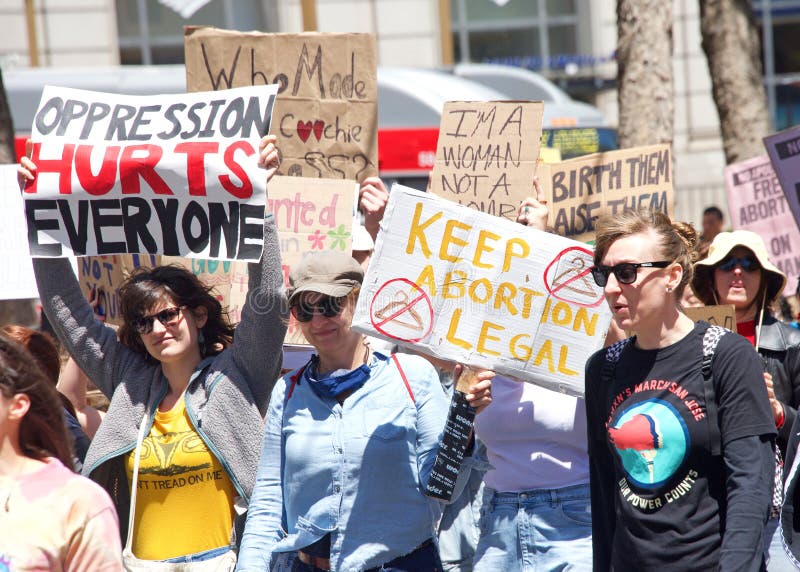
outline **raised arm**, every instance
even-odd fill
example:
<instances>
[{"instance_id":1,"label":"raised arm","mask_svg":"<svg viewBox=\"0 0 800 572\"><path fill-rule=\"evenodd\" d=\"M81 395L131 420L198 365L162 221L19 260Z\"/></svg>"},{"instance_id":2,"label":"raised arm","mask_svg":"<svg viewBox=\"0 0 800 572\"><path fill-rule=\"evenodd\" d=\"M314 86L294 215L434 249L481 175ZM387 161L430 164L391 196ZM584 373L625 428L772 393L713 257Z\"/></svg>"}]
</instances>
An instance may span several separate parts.
<instances>
[{"instance_id":1,"label":"raised arm","mask_svg":"<svg viewBox=\"0 0 800 572\"><path fill-rule=\"evenodd\" d=\"M266 213L264 223L264 245L260 261L248 265L249 281L247 299L242 311L241 321L237 327L232 347L233 357L244 375L262 415L266 412L270 392L280 375L282 359L282 347L288 321L288 306L286 298L278 237L273 214ZM278 166L279 162L275 135L262 138L259 164L266 169L267 181L271 178Z\"/></svg>"},{"instance_id":2,"label":"raised arm","mask_svg":"<svg viewBox=\"0 0 800 572\"><path fill-rule=\"evenodd\" d=\"M56 259L33 258L33 267L42 306L59 339L81 368L106 396L110 397L123 376L115 368L125 363L129 365L144 361L118 343L115 331L96 318L93 309L84 297L70 263L66 258ZM18 170L21 183L35 179L37 172L36 164L24 156ZM26 145L31 146L30 139Z\"/></svg>"}]
</instances>

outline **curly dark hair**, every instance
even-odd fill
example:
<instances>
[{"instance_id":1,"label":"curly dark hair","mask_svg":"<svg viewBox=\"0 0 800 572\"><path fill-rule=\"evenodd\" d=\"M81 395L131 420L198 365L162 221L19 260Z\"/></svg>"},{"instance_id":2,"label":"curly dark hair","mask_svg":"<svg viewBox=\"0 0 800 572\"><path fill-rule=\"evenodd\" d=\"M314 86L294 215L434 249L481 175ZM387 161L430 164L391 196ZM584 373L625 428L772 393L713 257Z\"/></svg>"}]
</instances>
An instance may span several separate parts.
<instances>
[{"instance_id":1,"label":"curly dark hair","mask_svg":"<svg viewBox=\"0 0 800 572\"><path fill-rule=\"evenodd\" d=\"M189 269L176 265L164 265L151 268L141 267L136 269L119 288L120 307L123 323L119 330L119 337L122 343L132 350L142 355L148 360L155 360L147 351L139 334L132 325L136 320L147 314L152 308L166 297L179 306L184 306L191 312L202 306L207 312L206 324L201 328L202 340L200 351L203 357L217 354L227 347L233 341L234 327L230 322L229 317L219 301L211 291L213 287L205 285Z\"/></svg>"},{"instance_id":2,"label":"curly dark hair","mask_svg":"<svg viewBox=\"0 0 800 572\"><path fill-rule=\"evenodd\" d=\"M56 457L67 467L71 468L73 463L69 437L66 429L62 407L55 387L45 374L32 355L22 346L8 337L5 333L0 333L0 392L5 399L11 399L17 394L25 394L30 402L29 408L21 421L19 431L19 444L22 451L28 457L41 460L47 457Z\"/></svg>"}]
</instances>

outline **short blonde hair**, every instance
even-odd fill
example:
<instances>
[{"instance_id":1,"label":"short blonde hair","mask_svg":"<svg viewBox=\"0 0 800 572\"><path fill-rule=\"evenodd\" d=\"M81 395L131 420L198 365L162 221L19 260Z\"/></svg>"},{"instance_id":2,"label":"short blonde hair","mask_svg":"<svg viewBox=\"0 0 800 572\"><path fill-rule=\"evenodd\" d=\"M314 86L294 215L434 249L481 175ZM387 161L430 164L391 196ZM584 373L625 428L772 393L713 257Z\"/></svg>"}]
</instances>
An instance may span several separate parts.
<instances>
[{"instance_id":1,"label":"short blonde hair","mask_svg":"<svg viewBox=\"0 0 800 572\"><path fill-rule=\"evenodd\" d=\"M629 210L603 218L597 223L594 256L594 265L599 265L612 244L619 239L653 230L659 238L659 252L653 254L654 259L660 259L674 261L680 264L683 270L682 279L674 291L676 298L680 299L687 285L691 283L698 239L697 232L691 224L680 222L674 222L663 212L644 210Z\"/></svg>"}]
</instances>

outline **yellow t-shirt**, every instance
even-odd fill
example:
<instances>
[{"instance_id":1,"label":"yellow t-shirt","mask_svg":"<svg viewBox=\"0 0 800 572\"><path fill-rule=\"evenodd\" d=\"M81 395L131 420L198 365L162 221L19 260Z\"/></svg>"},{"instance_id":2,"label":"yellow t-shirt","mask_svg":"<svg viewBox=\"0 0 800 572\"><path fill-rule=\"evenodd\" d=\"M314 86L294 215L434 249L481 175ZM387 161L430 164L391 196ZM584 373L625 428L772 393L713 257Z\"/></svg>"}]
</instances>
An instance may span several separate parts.
<instances>
[{"instance_id":1,"label":"yellow t-shirt","mask_svg":"<svg viewBox=\"0 0 800 572\"><path fill-rule=\"evenodd\" d=\"M229 544L233 522L233 508L235 492L232 482L218 459L212 454L190 423L183 398L168 412L156 411L153 425L141 448L132 551L140 559L159 560L201 552ZM129 483L131 483L135 450L126 456L126 466Z\"/></svg>"}]
</instances>

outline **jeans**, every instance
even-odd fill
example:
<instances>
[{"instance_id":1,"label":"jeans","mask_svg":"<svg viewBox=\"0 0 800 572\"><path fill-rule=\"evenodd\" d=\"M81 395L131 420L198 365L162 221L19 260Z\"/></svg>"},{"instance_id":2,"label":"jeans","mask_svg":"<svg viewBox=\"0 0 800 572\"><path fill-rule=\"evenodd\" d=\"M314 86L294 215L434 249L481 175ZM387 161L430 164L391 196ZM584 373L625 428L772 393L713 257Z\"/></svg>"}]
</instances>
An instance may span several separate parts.
<instances>
[{"instance_id":1,"label":"jeans","mask_svg":"<svg viewBox=\"0 0 800 572\"><path fill-rule=\"evenodd\" d=\"M473 470L469 480L460 497L449 504L445 506L439 529L439 551L445 572L471 572L476 548L479 537L479 520L483 494L483 471Z\"/></svg>"},{"instance_id":2,"label":"jeans","mask_svg":"<svg viewBox=\"0 0 800 572\"><path fill-rule=\"evenodd\" d=\"M184 563L205 561L221 555L231 550L231 546L224 546L218 548L192 554L172 558L162 561L168 563Z\"/></svg>"},{"instance_id":3,"label":"jeans","mask_svg":"<svg viewBox=\"0 0 800 572\"><path fill-rule=\"evenodd\" d=\"M434 541L428 541L409 554L398 557L387 563L379 567L369 569L365 572L378 572L382 571L391 572L442 572L442 566L437 547ZM292 572L319 572L322 570L313 566L303 563L299 559L295 559L292 568Z\"/></svg>"},{"instance_id":4,"label":"jeans","mask_svg":"<svg viewBox=\"0 0 800 572\"><path fill-rule=\"evenodd\" d=\"M784 549L782 539L782 533L780 529L780 518L770 518L767 523L764 535L764 549L767 565L767 569L771 572L796 572L797 568L792 564Z\"/></svg>"},{"instance_id":5,"label":"jeans","mask_svg":"<svg viewBox=\"0 0 800 572\"><path fill-rule=\"evenodd\" d=\"M592 570L591 508L588 483L557 489L545 489L514 493L497 492L487 486L484 490L484 500L480 524L481 535L476 552L474 572L493 572L501 570L505 572L582 571Z\"/></svg>"}]
</instances>

